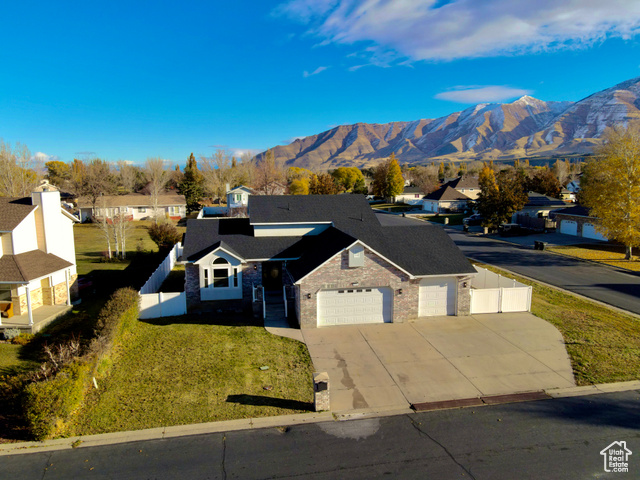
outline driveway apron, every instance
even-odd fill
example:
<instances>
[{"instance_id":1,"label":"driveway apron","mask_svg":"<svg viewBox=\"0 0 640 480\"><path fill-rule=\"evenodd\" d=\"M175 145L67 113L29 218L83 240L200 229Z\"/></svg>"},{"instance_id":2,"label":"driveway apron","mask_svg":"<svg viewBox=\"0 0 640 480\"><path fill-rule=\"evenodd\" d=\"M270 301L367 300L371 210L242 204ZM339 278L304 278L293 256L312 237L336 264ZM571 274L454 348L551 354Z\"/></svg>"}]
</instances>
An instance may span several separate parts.
<instances>
[{"instance_id":1,"label":"driveway apron","mask_svg":"<svg viewBox=\"0 0 640 480\"><path fill-rule=\"evenodd\" d=\"M395 324L357 325L306 329L302 331L316 370L327 372L330 379L331 411L338 412L366 409L406 407L410 404L569 387L575 385L569 359L560 333L550 324L528 313L475 315L464 317L427 317L411 323Z\"/></svg>"}]
</instances>

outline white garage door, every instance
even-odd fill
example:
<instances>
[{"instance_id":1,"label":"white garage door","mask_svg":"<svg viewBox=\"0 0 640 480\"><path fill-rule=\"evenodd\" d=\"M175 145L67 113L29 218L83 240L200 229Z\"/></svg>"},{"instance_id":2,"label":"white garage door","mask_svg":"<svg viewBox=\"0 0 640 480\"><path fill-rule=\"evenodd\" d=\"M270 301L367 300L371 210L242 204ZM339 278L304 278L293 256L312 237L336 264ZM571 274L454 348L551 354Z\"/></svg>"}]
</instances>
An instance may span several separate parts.
<instances>
[{"instance_id":1,"label":"white garage door","mask_svg":"<svg viewBox=\"0 0 640 480\"><path fill-rule=\"evenodd\" d=\"M367 288L360 288L329 290L323 290L318 293L318 326L391 322L392 298L392 291L389 287Z\"/></svg>"},{"instance_id":2,"label":"white garage door","mask_svg":"<svg viewBox=\"0 0 640 480\"><path fill-rule=\"evenodd\" d=\"M577 235L577 223L574 221L566 220L562 220L560 224L560 233L570 235Z\"/></svg>"},{"instance_id":3,"label":"white garage door","mask_svg":"<svg viewBox=\"0 0 640 480\"><path fill-rule=\"evenodd\" d=\"M589 223L583 224L582 236L586 238L606 241L607 239L605 236L596 230L595 225Z\"/></svg>"},{"instance_id":4,"label":"white garage door","mask_svg":"<svg viewBox=\"0 0 640 480\"><path fill-rule=\"evenodd\" d=\"M455 279L446 278L440 279L422 279L420 283L419 292L419 316L434 316L455 315L456 291L455 287L456 283Z\"/></svg>"}]
</instances>

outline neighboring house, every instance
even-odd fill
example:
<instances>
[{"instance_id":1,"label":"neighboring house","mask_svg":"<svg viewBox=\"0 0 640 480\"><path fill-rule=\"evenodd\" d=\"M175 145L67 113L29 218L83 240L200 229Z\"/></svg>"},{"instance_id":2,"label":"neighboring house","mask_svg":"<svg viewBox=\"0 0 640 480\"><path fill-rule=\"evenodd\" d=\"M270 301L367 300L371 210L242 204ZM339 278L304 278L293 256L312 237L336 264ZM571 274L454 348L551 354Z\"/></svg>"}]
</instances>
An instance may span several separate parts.
<instances>
[{"instance_id":1,"label":"neighboring house","mask_svg":"<svg viewBox=\"0 0 640 480\"><path fill-rule=\"evenodd\" d=\"M468 315L470 311L470 279L477 272L442 229L431 225L382 227L363 195L309 195L305 196L250 196L248 207L249 218L188 220L184 244L183 258L186 262L185 290L190 308L206 302L233 301L250 306L260 286L282 299L284 285L292 292L296 318L302 327L365 323L404 322L424 316L443 315Z\"/></svg>"},{"instance_id":2,"label":"neighboring house","mask_svg":"<svg viewBox=\"0 0 640 480\"><path fill-rule=\"evenodd\" d=\"M462 176L447 182L446 186L447 185L462 193L473 200L476 200L480 192L480 189L478 177L468 176Z\"/></svg>"},{"instance_id":3,"label":"neighboring house","mask_svg":"<svg viewBox=\"0 0 640 480\"><path fill-rule=\"evenodd\" d=\"M102 196L98 199L95 206L95 212L91 200L86 198L79 199L78 204L80 220L84 222L95 217L100 218L106 210L109 217L120 214L124 214L134 220L152 219L153 215L153 196L134 193L134 194ZM174 220L178 220L186 216L186 200L183 195L173 194L164 194L158 196L158 209L160 215Z\"/></svg>"},{"instance_id":4,"label":"neighboring house","mask_svg":"<svg viewBox=\"0 0 640 480\"><path fill-rule=\"evenodd\" d=\"M247 207L248 203L249 196L257 193L254 190L248 187L244 186L239 186L229 190L226 194L227 204L228 208L238 208Z\"/></svg>"},{"instance_id":5,"label":"neighboring house","mask_svg":"<svg viewBox=\"0 0 640 480\"><path fill-rule=\"evenodd\" d=\"M33 311L44 305L70 305L71 292L76 290L76 266L73 225L78 219L61 207L59 192L52 187L45 185L32 193L31 197L19 198L0 197L0 301L6 306L9 302L13 315L29 315L29 325L33 325Z\"/></svg>"},{"instance_id":6,"label":"neighboring house","mask_svg":"<svg viewBox=\"0 0 640 480\"><path fill-rule=\"evenodd\" d=\"M576 193L580 192L580 180L579 178L576 180L574 180L568 183L566 187L567 189L568 190L574 193Z\"/></svg>"},{"instance_id":7,"label":"neighboring house","mask_svg":"<svg viewBox=\"0 0 640 480\"><path fill-rule=\"evenodd\" d=\"M405 186L403 192L395 197L395 201L399 203L404 203L410 205L420 205L422 202L423 194L421 191L420 187L410 186Z\"/></svg>"},{"instance_id":8,"label":"neighboring house","mask_svg":"<svg viewBox=\"0 0 640 480\"><path fill-rule=\"evenodd\" d=\"M550 217L555 218L556 224L556 231L559 233L597 240L607 241L609 239L597 230L598 220L596 217L590 216L588 208L580 205L570 207L552 211Z\"/></svg>"},{"instance_id":9,"label":"neighboring house","mask_svg":"<svg viewBox=\"0 0 640 480\"><path fill-rule=\"evenodd\" d=\"M539 218L545 218L549 217L549 212L556 209L566 206L566 203L562 200L534 192L528 192L528 200L523 209L513 214L513 221L516 221L517 215L521 215Z\"/></svg>"},{"instance_id":10,"label":"neighboring house","mask_svg":"<svg viewBox=\"0 0 640 480\"><path fill-rule=\"evenodd\" d=\"M445 184L435 191L425 196L422 201L422 209L427 212L438 213L461 212L469 209L469 202L473 200L465 194L460 192L452 187L448 184Z\"/></svg>"},{"instance_id":11,"label":"neighboring house","mask_svg":"<svg viewBox=\"0 0 640 480\"><path fill-rule=\"evenodd\" d=\"M566 188L562 188L560 196L562 200L566 202L575 202L576 200L576 194Z\"/></svg>"}]
</instances>

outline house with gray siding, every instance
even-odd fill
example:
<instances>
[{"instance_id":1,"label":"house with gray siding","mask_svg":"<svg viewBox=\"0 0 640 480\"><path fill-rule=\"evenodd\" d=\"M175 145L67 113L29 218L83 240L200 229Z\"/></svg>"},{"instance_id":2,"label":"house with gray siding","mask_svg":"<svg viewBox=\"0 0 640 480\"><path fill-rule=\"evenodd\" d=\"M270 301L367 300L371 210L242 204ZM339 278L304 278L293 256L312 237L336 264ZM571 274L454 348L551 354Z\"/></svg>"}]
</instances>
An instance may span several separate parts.
<instances>
[{"instance_id":1,"label":"house with gray siding","mask_svg":"<svg viewBox=\"0 0 640 480\"><path fill-rule=\"evenodd\" d=\"M429 225L383 227L363 195L343 195L273 196L249 196L247 218L189 219L185 236L183 258L186 262L185 290L190 308L209 302L231 301L249 307L256 301L256 291L290 292L296 320L302 328L365 323L404 322L427 316L468 315L470 307L470 280L476 271L441 227Z\"/></svg>"}]
</instances>

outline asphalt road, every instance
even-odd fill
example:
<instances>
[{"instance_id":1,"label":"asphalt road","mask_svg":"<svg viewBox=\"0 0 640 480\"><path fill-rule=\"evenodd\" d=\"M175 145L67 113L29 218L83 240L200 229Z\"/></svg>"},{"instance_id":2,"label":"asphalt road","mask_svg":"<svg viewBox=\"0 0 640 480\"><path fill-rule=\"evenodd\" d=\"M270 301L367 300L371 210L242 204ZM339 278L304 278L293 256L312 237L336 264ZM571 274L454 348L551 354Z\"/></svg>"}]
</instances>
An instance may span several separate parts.
<instances>
[{"instance_id":1,"label":"asphalt road","mask_svg":"<svg viewBox=\"0 0 640 480\"><path fill-rule=\"evenodd\" d=\"M511 271L585 296L640 315L640 276L614 267L601 265L543 251L539 251L487 237L464 233L451 227L445 230L468 258L507 269ZM381 223L386 226L418 224L425 222L396 215L378 213L378 217Z\"/></svg>"},{"instance_id":2,"label":"asphalt road","mask_svg":"<svg viewBox=\"0 0 640 480\"><path fill-rule=\"evenodd\" d=\"M231 432L115 445L0 457L0 478L13 480L96 479L278 479L302 478L335 480L340 479L472 479L476 480L626 478L640 478L640 391L559 399L497 406L489 406L378 418L301 425L280 429L274 428ZM604 457L599 452L615 441L625 441L631 452L628 473L604 473Z\"/></svg>"},{"instance_id":3,"label":"asphalt road","mask_svg":"<svg viewBox=\"0 0 640 480\"><path fill-rule=\"evenodd\" d=\"M467 257L489 264L504 268L529 277L638 314L640 314L640 275L626 272L622 270L560 255L530 249L493 239L465 234L453 229L446 229L450 236Z\"/></svg>"}]
</instances>

